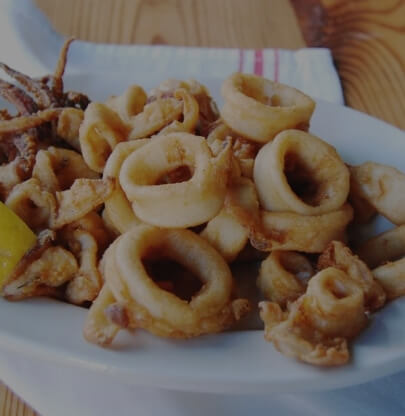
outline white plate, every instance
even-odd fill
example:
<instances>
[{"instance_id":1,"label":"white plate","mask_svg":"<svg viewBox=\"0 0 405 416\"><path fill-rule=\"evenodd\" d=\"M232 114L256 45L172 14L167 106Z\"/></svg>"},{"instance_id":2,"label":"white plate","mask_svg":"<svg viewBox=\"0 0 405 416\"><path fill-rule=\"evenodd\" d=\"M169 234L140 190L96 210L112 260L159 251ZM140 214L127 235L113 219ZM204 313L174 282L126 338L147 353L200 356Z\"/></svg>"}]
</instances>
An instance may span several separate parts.
<instances>
[{"instance_id":1,"label":"white plate","mask_svg":"<svg viewBox=\"0 0 405 416\"><path fill-rule=\"evenodd\" d=\"M20 354L24 357L93 372L115 381L187 391L248 393L289 392L325 390L360 383L405 369L405 331L403 323L405 316L405 301L400 299L393 302L375 316L366 331L354 341L353 358L350 364L336 369L320 369L291 360L276 352L272 345L264 341L262 331L233 332L183 341L176 341L157 338L141 330L132 335L123 331L117 338L113 349L103 349L85 342L81 334L82 326L86 313L84 309L46 299L39 299L13 303L0 299L0 348ZM400 130L356 111L323 102L319 102L311 123L311 131L334 145L345 160L353 164L371 160L389 164L404 170L405 136ZM83 75L68 78L66 87L87 92L94 99L103 99L111 93L119 94L130 82L136 82L136 75L131 80L127 74L112 74L103 76ZM207 85L220 104L219 92L220 80L200 80ZM138 82L149 88L156 85L160 80L150 80L146 83ZM380 230L388 226L386 222L379 222L376 227Z\"/></svg>"}]
</instances>

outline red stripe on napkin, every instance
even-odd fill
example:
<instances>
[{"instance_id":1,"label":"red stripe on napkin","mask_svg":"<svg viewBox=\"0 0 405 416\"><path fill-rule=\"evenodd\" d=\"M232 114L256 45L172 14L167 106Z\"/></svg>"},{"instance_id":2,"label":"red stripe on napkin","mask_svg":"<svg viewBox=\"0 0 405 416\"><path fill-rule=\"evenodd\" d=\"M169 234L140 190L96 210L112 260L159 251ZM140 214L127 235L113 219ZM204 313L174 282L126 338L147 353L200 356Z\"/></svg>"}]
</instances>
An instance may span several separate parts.
<instances>
[{"instance_id":1,"label":"red stripe on napkin","mask_svg":"<svg viewBox=\"0 0 405 416\"><path fill-rule=\"evenodd\" d=\"M263 76L263 51L261 50L255 50L254 69L254 73L259 76Z\"/></svg>"}]
</instances>

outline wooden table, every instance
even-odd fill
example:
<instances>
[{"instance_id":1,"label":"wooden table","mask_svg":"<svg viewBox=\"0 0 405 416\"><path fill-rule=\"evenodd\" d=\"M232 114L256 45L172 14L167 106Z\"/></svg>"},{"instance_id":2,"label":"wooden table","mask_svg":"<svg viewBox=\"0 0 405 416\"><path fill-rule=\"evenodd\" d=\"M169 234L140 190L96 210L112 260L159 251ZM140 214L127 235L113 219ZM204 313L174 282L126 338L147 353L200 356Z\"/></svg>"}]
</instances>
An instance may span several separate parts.
<instances>
[{"instance_id":1,"label":"wooden table","mask_svg":"<svg viewBox=\"0 0 405 416\"><path fill-rule=\"evenodd\" d=\"M183 45L192 46L254 48L274 47L295 49L307 46L323 46L331 49L344 89L346 104L405 129L405 25L405 0L185 0L36 0L38 5L50 19L55 29L66 35L72 35L80 39L97 42ZM31 416L36 414L3 384L0 387L0 416Z\"/></svg>"}]
</instances>

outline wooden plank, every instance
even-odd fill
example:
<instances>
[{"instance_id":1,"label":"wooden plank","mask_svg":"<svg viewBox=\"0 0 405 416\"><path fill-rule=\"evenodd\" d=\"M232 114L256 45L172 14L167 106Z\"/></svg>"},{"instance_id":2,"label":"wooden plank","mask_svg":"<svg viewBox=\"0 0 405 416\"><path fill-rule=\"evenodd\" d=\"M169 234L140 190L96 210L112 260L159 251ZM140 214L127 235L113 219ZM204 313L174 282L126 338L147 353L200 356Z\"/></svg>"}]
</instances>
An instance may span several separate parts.
<instances>
[{"instance_id":1,"label":"wooden plank","mask_svg":"<svg viewBox=\"0 0 405 416\"><path fill-rule=\"evenodd\" d=\"M347 105L375 116L400 127L405 129L405 84L404 80L405 70L405 49L404 45L405 23L405 0L358 0L354 1L334 0L291 0L294 6L302 28L305 39L309 46L323 46L331 49L343 86Z\"/></svg>"},{"instance_id":2,"label":"wooden plank","mask_svg":"<svg viewBox=\"0 0 405 416\"><path fill-rule=\"evenodd\" d=\"M0 416L40 416L31 409L16 395L4 385L5 384L0 383Z\"/></svg>"},{"instance_id":3,"label":"wooden plank","mask_svg":"<svg viewBox=\"0 0 405 416\"><path fill-rule=\"evenodd\" d=\"M288 48L299 48L305 46L294 12L288 0L203 0L88 0L84 2L80 0L36 0L38 5L50 19L55 29L66 35L72 35L80 39L97 42L118 43L133 43L150 44L161 43L173 45L251 48L273 47Z\"/></svg>"}]
</instances>

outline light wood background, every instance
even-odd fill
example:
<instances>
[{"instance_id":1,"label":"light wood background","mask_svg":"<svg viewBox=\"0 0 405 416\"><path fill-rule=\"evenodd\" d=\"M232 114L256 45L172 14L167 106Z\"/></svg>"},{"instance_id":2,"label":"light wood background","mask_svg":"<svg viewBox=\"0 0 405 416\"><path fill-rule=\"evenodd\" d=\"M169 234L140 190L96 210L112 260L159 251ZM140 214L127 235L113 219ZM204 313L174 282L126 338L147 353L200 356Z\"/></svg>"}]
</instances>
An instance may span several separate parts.
<instances>
[{"instance_id":1,"label":"light wood background","mask_svg":"<svg viewBox=\"0 0 405 416\"><path fill-rule=\"evenodd\" d=\"M36 0L37 5L46 13L55 29L63 34L94 42L157 44L220 47L255 48L274 47L295 49L306 46L323 46L331 49L343 86L347 105L373 115L405 129L405 0L200 0ZM0 388L0 416L34 416L34 412L2 384Z\"/></svg>"}]
</instances>

